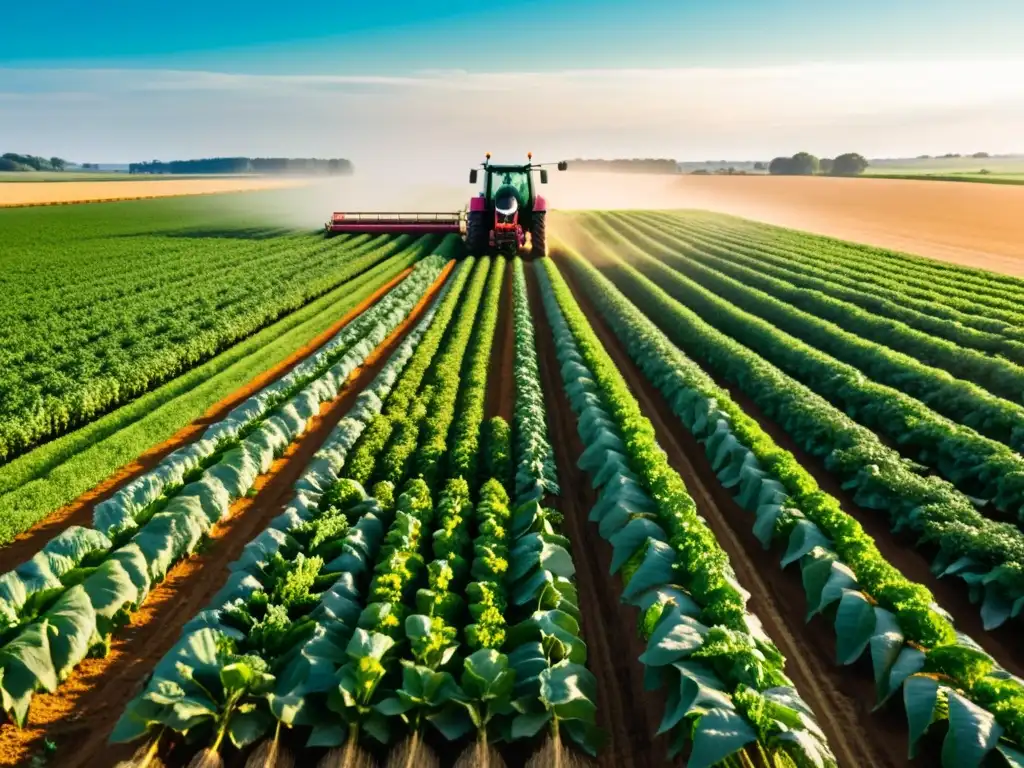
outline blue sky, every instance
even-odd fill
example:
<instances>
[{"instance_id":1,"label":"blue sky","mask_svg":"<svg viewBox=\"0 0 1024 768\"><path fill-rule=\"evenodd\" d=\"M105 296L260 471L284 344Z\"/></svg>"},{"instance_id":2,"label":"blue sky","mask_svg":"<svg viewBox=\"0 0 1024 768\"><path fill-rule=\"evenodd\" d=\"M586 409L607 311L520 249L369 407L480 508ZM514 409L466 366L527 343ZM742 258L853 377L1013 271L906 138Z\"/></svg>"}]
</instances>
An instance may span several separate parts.
<instances>
[{"instance_id":1,"label":"blue sky","mask_svg":"<svg viewBox=\"0 0 1024 768\"><path fill-rule=\"evenodd\" d=\"M0 42L0 148L98 162L231 154L341 155L368 162L429 154L460 161L485 149L591 156L673 156L681 159L760 158L805 149L824 155L854 149L876 157L964 150L1024 151L1024 45L1024 0L637 0L621 2L571 0L328 2L178 0L174 3L109 0L33 2L14 0L3 16L7 33Z\"/></svg>"},{"instance_id":2,"label":"blue sky","mask_svg":"<svg viewBox=\"0 0 1024 768\"><path fill-rule=\"evenodd\" d=\"M0 45L0 65L143 66L213 69L226 72L327 74L400 72L436 68L481 71L512 71L588 67L742 66L815 60L895 60L925 57L984 58L1012 57L1021 51L1020 36L1024 28L1024 3L1014 0L607 0L523 0L507 3L478 0L301 1L284 4L278 0L179 0L169 3L128 0L60 0L38 3L14 0L4 13L5 28L26 33L6 35Z\"/></svg>"}]
</instances>

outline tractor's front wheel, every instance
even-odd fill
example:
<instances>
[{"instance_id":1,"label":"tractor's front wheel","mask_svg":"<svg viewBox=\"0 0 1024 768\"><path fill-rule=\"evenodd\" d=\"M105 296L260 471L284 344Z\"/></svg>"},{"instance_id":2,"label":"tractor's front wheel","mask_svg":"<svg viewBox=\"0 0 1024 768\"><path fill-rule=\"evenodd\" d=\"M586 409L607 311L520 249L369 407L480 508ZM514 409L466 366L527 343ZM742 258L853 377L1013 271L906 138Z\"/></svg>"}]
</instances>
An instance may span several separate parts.
<instances>
[{"instance_id":1,"label":"tractor's front wheel","mask_svg":"<svg viewBox=\"0 0 1024 768\"><path fill-rule=\"evenodd\" d=\"M484 211L473 211L468 213L467 222L467 226L466 247L469 254L475 256L484 254L488 246L488 237L487 220Z\"/></svg>"},{"instance_id":2,"label":"tractor's front wheel","mask_svg":"<svg viewBox=\"0 0 1024 768\"><path fill-rule=\"evenodd\" d=\"M542 258L546 255L546 229L545 212L535 212L532 216L530 229L531 241L531 258Z\"/></svg>"}]
</instances>

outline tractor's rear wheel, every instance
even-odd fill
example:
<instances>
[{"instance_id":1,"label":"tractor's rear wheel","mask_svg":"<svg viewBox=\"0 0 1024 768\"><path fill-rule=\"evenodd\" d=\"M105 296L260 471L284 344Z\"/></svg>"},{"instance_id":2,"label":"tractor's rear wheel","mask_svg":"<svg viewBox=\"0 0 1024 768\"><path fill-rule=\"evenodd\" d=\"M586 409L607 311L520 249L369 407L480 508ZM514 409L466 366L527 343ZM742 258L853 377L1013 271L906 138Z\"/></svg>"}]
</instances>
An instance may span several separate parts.
<instances>
[{"instance_id":1,"label":"tractor's rear wheel","mask_svg":"<svg viewBox=\"0 0 1024 768\"><path fill-rule=\"evenodd\" d=\"M467 222L467 229L466 244L467 250L470 255L480 255L486 252L488 244L488 239L487 220L484 211L473 211L468 213Z\"/></svg>"},{"instance_id":2,"label":"tractor's rear wheel","mask_svg":"<svg viewBox=\"0 0 1024 768\"><path fill-rule=\"evenodd\" d=\"M545 212L536 212L532 215L530 231L531 239L531 258L543 258L546 254L546 229Z\"/></svg>"}]
</instances>

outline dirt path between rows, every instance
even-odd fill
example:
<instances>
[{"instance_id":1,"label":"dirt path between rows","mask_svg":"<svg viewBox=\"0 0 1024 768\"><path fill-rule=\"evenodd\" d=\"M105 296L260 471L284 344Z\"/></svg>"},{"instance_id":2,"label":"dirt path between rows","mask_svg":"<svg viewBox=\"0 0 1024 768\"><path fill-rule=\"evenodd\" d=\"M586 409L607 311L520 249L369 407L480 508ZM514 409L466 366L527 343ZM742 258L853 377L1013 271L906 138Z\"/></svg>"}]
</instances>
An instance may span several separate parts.
<instances>
[{"instance_id":1,"label":"dirt path between rows","mask_svg":"<svg viewBox=\"0 0 1024 768\"><path fill-rule=\"evenodd\" d=\"M527 267L529 299L534 320L543 391L562 495L550 501L564 514L564 530L571 542L580 602L583 638L589 648L588 668L596 675L598 686L598 723L609 739L600 752L598 764L603 768L638 768L667 765L668 736L655 737L664 711L664 692L644 690L643 668L638 658L646 649L637 631L638 610L620 602L623 587L620 576L610 576L611 548L598 534L596 525L589 524L587 516L598 498L587 477L575 464L584 449L577 431L577 420L563 388L551 330L546 318L533 268Z\"/></svg>"},{"instance_id":2,"label":"dirt path between rows","mask_svg":"<svg viewBox=\"0 0 1024 768\"><path fill-rule=\"evenodd\" d=\"M498 324L492 348L488 374L488 385L486 409L486 417L502 416L511 426L515 401L514 356L514 320L512 311L513 303L513 259L507 259L503 286L500 295Z\"/></svg>"},{"instance_id":3,"label":"dirt path between rows","mask_svg":"<svg viewBox=\"0 0 1024 768\"><path fill-rule=\"evenodd\" d=\"M571 271L564 269L564 275L605 348L609 352L656 431L658 442L667 454L671 465L679 474L722 547L727 551L740 584L751 593L748 605L787 660L786 671L805 701L811 706L841 766L846 768L906 766L906 730L902 719L871 713L874 702L873 676L869 667L838 668L834 662L835 634L822 619L805 624L805 599L798 571L781 572L778 552L765 552L751 531L752 519L719 484L701 446L672 413L664 399L639 371L615 336L572 279Z\"/></svg>"},{"instance_id":4,"label":"dirt path between rows","mask_svg":"<svg viewBox=\"0 0 1024 768\"><path fill-rule=\"evenodd\" d=\"M343 316L322 333L275 366L267 370L208 409L202 417L183 428L169 439L153 447L69 504L58 509L0 549L0 573L10 570L33 557L55 536L67 528L75 525L91 527L93 507L111 496L123 485L154 467L168 454L197 439L208 426L221 420L235 407L244 400L287 373L326 343L356 317L376 303L380 298L405 278L413 270L409 267Z\"/></svg>"},{"instance_id":5,"label":"dirt path between rows","mask_svg":"<svg viewBox=\"0 0 1024 768\"><path fill-rule=\"evenodd\" d=\"M235 501L224 520L215 526L202 550L173 566L164 581L157 585L123 632L113 639L110 653L103 659L86 659L55 694L39 694L33 700L26 729L20 730L8 723L0 726L0 765L16 765L40 748L44 738L54 741L58 750L55 764L65 768L98 768L129 757L137 744L110 748L105 741L128 701L138 692L154 665L178 639L181 627L209 602L226 580L228 565L238 557L246 544L266 527L292 497L293 486L325 439L394 351L440 289L455 263L451 262L405 320L349 378L338 399L324 404L305 432L255 485L255 495Z\"/></svg>"}]
</instances>

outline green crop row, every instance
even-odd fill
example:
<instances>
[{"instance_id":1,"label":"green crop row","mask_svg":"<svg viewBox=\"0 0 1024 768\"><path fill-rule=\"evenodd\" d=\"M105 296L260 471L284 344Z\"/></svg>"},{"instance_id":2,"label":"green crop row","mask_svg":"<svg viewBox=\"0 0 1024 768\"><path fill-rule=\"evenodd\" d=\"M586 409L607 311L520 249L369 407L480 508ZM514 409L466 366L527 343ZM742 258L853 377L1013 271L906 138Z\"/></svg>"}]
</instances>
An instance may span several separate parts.
<instances>
[{"instance_id":1,"label":"green crop row","mask_svg":"<svg viewBox=\"0 0 1024 768\"><path fill-rule=\"evenodd\" d=\"M365 337L346 344L347 356L312 382L299 378L304 389L243 434L239 429L241 423L230 416L210 429L222 428L230 440L218 439L216 448L190 468L172 461L137 480L137 487L151 490L157 480L167 483L170 465L182 473L176 485L165 487L164 496L144 505L115 507L123 513L118 519L100 512L96 531L72 526L25 564L0 577L0 612L4 620L0 653L0 686L5 711L21 726L25 719L33 694L39 689L51 692L91 652L104 652L111 634L121 627L175 562L193 551L215 523L228 513L231 502L245 495L259 475L269 470L275 456L300 435L322 402L335 398L348 376L406 316L439 275L447 258L437 255L421 261L413 273L368 312L366 323L352 323Z\"/></svg>"},{"instance_id":2,"label":"green crop row","mask_svg":"<svg viewBox=\"0 0 1024 768\"><path fill-rule=\"evenodd\" d=\"M459 414L452 425L451 448L448 454L448 477L464 477L474 490L477 484L481 429L486 401L488 371L498 318L499 301L506 270L506 259L500 255L493 258L479 317L461 380L462 389L458 406Z\"/></svg>"},{"instance_id":3,"label":"green crop row","mask_svg":"<svg viewBox=\"0 0 1024 768\"><path fill-rule=\"evenodd\" d=\"M514 374L516 387L514 417L516 431L515 490L517 501L532 498L540 499L549 494L558 495L560 490L556 480L553 450L548 438L544 398L541 387L533 321L528 298L524 267L521 258L514 261L512 310L514 326Z\"/></svg>"},{"instance_id":4,"label":"green crop row","mask_svg":"<svg viewBox=\"0 0 1024 768\"><path fill-rule=\"evenodd\" d=\"M901 271L898 264L892 263L874 268L858 255L847 264L837 257L837 251L842 252L842 246L837 243L812 249L798 241L795 245L789 245L774 238L767 238L767 243L760 239L757 245L752 245L748 240L745 245L756 252L782 260L783 264L792 267L820 267L827 262L830 275L852 279L861 290L890 289L905 297L931 314L937 314L945 310L954 310L966 316L973 327L1002 333L1015 340L1024 340L1024 331L1019 330L1024 323L1024 316L1017 307L1001 302L1002 306L996 307L974 300L975 294L970 291L961 293L940 288L931 280L915 280ZM715 232L715 239L732 244L733 234Z\"/></svg>"},{"instance_id":5,"label":"green crop row","mask_svg":"<svg viewBox=\"0 0 1024 768\"><path fill-rule=\"evenodd\" d=\"M196 264L218 261L217 250L225 246L208 246L198 257L194 245L186 261L165 266L176 280L153 296L136 293L135 260L145 261L146 251L133 250L111 265L128 289L120 296L100 289L84 307L65 309L63 295L29 301L29 309L4 324L0 355L0 461L5 461L35 445L88 422L205 361L227 347L397 253L413 247L425 256L439 243L436 237L394 239L369 251L358 245L348 254L344 242L329 248L307 236L280 244L271 238L261 248L277 249L264 265L250 258L228 259L220 273L204 271L190 287L180 278L196 273ZM97 265L78 262L60 278L62 285L74 280L81 270L98 269ZM4 256L12 273L20 273L16 256Z\"/></svg>"},{"instance_id":6,"label":"green crop row","mask_svg":"<svg viewBox=\"0 0 1024 768\"><path fill-rule=\"evenodd\" d=\"M910 532L934 551L933 568L938 575L957 575L971 586L973 598L982 602L982 616L989 629L1019 615L1024 603L1024 573L1018 564L1024 562L1020 531L1010 524L996 523L981 516L970 500L945 481L916 474L896 451L884 445L873 432L859 425L816 393L789 377L755 353L712 326L637 269L614 257L601 263L602 272L671 338L682 351L722 379L734 383L771 419L775 420L805 452L823 460L827 470L839 476L860 506L886 512L895 530Z\"/></svg>"},{"instance_id":7,"label":"green crop row","mask_svg":"<svg viewBox=\"0 0 1024 768\"><path fill-rule=\"evenodd\" d=\"M919 695L922 707L933 703L927 724L945 719L935 705L941 700L958 741L969 731L973 743L985 746L984 729L999 736L984 748L950 747L947 768L978 766L993 747L1011 760L1024 736L1024 686L1009 677L971 641L960 636L925 586L911 582L885 559L859 524L842 510L838 501L820 489L811 475L694 362L685 357L653 323L577 252L560 248L578 284L601 313L649 381L657 387L687 430L702 443L718 479L754 517L754 532L766 548L774 544L784 551L782 567L798 561L808 602L808 618L822 613L834 622L837 638L836 661L849 666L870 651L879 706L898 693L908 698L908 714ZM986 711L958 723L972 703ZM936 676L941 688L928 684ZM949 704L959 698L970 703Z\"/></svg>"},{"instance_id":8,"label":"green crop row","mask_svg":"<svg viewBox=\"0 0 1024 768\"><path fill-rule=\"evenodd\" d=\"M274 729L273 750L278 752L280 728L309 727L311 743L357 735L363 713L354 702L345 728L337 725L332 710L346 711L346 693L369 699L380 680L376 665L389 638L375 638L359 627L370 593L383 594L403 573L385 573L382 543L392 555L420 531L422 515L430 509L415 486L392 504L392 490L386 482L374 487L375 498L367 497L360 484L339 475L355 444L406 372L417 348L437 322L446 324L451 315L440 312L454 291L450 281L327 440L296 485L296 497L262 534L249 543L231 569L232 575L207 608L184 627L180 641L158 663L145 689L128 704L110 740L129 742L150 734L152 755L165 735L205 747L201 754L211 758L221 749L225 734L236 748L245 748ZM355 678L370 687L353 690L348 684Z\"/></svg>"},{"instance_id":9,"label":"green crop row","mask_svg":"<svg viewBox=\"0 0 1024 768\"><path fill-rule=\"evenodd\" d=\"M975 430L942 417L913 398L893 388L875 383L857 368L842 363L782 331L772 324L738 308L730 300L758 299L750 290L730 278L717 278L701 273L711 283L707 288L669 267L676 259L669 254L667 263L648 254L644 249L621 240L615 244L628 247L634 265L647 276L659 282L670 295L689 306L714 326L841 408L865 426L890 438L905 454L933 468L961 490L1019 518L1024 517L1024 458L1005 445L979 435ZM776 324L793 311L777 300L764 296L758 307L770 307ZM1024 533L1009 534L1023 548ZM860 359L866 368L870 362Z\"/></svg>"},{"instance_id":10,"label":"green crop row","mask_svg":"<svg viewBox=\"0 0 1024 768\"><path fill-rule=\"evenodd\" d=\"M451 287L437 311L437 320L426 332L415 353L387 401L381 414L376 417L358 443L344 470L345 476L366 485L373 476L383 477L383 462L378 470L378 461L396 429L409 414L413 407L417 392L439 348L456 309L472 270L472 261L468 259L459 264L450 282Z\"/></svg>"},{"instance_id":11,"label":"green crop row","mask_svg":"<svg viewBox=\"0 0 1024 768\"><path fill-rule=\"evenodd\" d=\"M751 262L746 266L733 262L737 257L721 258L706 254L703 244L690 248L675 231L661 230L640 222L624 231L627 237L637 237L649 251L668 256L671 264L707 287L717 286L722 273L759 292L754 299L730 287L730 298L746 297L745 307L840 359L862 368L878 358L869 374L884 383L899 382L904 387L915 387L909 393L951 417L977 428L982 426L996 439L1009 442L1015 427L1024 432L1021 403L1024 393L1024 368L1010 360L993 357L875 315L852 305L814 292L802 290L764 273L759 263ZM903 354L879 353L868 339ZM1024 434L1017 436L1018 444L1008 443L1014 447L1024 444ZM770 295L775 301L765 301L760 292ZM946 372L966 381L951 380ZM1010 401L995 400L989 393ZM929 365L943 370L928 370Z\"/></svg>"},{"instance_id":12,"label":"green crop row","mask_svg":"<svg viewBox=\"0 0 1024 768\"><path fill-rule=\"evenodd\" d=\"M969 300L1014 309L1012 305L1024 299L1024 282L1019 278L920 256L896 252L876 247L851 243L791 230L781 230L755 225L754 236L759 240L765 240L800 254L827 254L829 261L847 266L867 267L874 274L880 276L899 274L916 286L945 292L952 296L961 296Z\"/></svg>"},{"instance_id":13,"label":"green crop row","mask_svg":"<svg viewBox=\"0 0 1024 768\"><path fill-rule=\"evenodd\" d=\"M855 279L838 276L823 262L798 264L757 251L754 241L716 236L711 229L682 218L629 215L612 219L618 221L649 225L656 228L662 242L685 248L689 254L716 257L716 264L725 262L789 284L784 297L796 306L835 322L853 322L858 333L876 340L891 339L904 352L921 353L920 360L945 368L955 375L974 380L971 372L977 359L970 349L1001 356L1017 364L1024 364L1024 343L1008 338L997 330L1007 327L1001 322L993 330L982 330L971 326L972 316L955 310L934 312L936 305L930 302L915 300L895 290L877 287L867 290ZM916 330L934 342L933 346L919 345L921 337L905 333L901 326ZM951 342L953 351L968 352L963 363L946 353L951 349L941 341ZM991 366L998 365L999 360L987 358Z\"/></svg>"},{"instance_id":14,"label":"green crop row","mask_svg":"<svg viewBox=\"0 0 1024 768\"><path fill-rule=\"evenodd\" d=\"M689 767L711 766L748 749L761 749L776 757L789 756L798 764L835 765L835 759L810 710L784 673L784 658L747 608L727 555L697 510L680 477L670 466L638 404L550 258L536 271L567 394L578 419L578 430L587 447L577 464L590 475L600 497L589 516L613 547L612 572L620 572L625 585L623 600L642 609L641 632L649 646L640 661L648 668L648 679L669 689L661 730L673 732L673 755L690 745Z\"/></svg>"}]
</instances>

